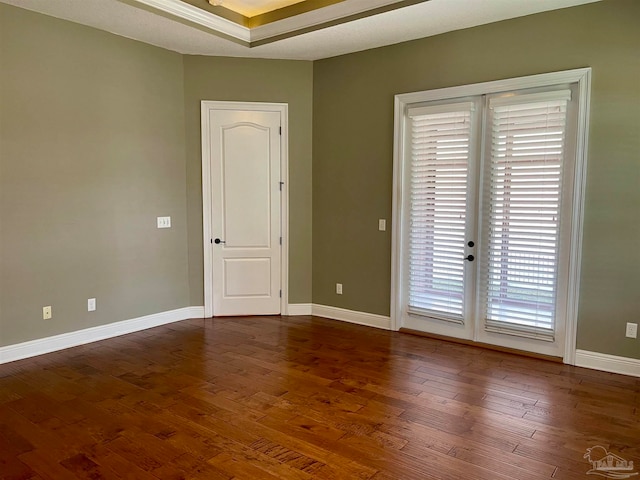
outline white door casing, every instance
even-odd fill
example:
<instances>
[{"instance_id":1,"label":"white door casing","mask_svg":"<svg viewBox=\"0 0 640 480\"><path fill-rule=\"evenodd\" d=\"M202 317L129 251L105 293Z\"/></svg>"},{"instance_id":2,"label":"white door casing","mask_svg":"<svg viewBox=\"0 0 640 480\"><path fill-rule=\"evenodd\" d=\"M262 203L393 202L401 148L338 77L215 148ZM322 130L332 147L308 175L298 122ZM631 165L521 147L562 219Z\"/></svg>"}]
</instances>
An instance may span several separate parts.
<instances>
[{"instance_id":1,"label":"white door casing","mask_svg":"<svg viewBox=\"0 0 640 480\"><path fill-rule=\"evenodd\" d=\"M286 314L287 270L287 151L286 132L287 106L282 104L202 101L202 154L205 316L239 315Z\"/></svg>"}]
</instances>

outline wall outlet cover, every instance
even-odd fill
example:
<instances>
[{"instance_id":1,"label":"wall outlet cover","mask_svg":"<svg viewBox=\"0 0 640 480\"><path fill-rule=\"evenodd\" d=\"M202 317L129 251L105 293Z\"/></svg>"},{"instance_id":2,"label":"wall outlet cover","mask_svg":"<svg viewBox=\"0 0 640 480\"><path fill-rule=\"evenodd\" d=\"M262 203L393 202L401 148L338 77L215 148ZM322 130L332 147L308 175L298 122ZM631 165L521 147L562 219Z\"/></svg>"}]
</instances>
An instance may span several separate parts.
<instances>
[{"instance_id":1,"label":"wall outlet cover","mask_svg":"<svg viewBox=\"0 0 640 480\"><path fill-rule=\"evenodd\" d=\"M97 310L96 309L96 299L94 298L89 298L87 304L87 309L89 312Z\"/></svg>"}]
</instances>

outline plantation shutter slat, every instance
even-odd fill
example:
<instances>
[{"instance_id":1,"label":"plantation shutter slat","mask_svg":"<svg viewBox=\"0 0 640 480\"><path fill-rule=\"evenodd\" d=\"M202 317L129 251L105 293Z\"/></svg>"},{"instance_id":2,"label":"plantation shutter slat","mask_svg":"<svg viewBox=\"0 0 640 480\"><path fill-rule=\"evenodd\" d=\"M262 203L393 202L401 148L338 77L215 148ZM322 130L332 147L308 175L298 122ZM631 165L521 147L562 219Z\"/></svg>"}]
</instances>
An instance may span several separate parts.
<instances>
[{"instance_id":1,"label":"plantation shutter slat","mask_svg":"<svg viewBox=\"0 0 640 480\"><path fill-rule=\"evenodd\" d=\"M553 341L556 322L556 293L557 289L562 176L569 90L489 99L490 156L486 178L489 209L485 213L486 240L483 262L485 267L482 285L486 330Z\"/></svg>"},{"instance_id":2,"label":"plantation shutter slat","mask_svg":"<svg viewBox=\"0 0 640 480\"><path fill-rule=\"evenodd\" d=\"M408 310L411 314L429 316L462 323L464 314L464 260L468 170L473 102L413 108L408 109L411 126L411 149L409 226Z\"/></svg>"}]
</instances>

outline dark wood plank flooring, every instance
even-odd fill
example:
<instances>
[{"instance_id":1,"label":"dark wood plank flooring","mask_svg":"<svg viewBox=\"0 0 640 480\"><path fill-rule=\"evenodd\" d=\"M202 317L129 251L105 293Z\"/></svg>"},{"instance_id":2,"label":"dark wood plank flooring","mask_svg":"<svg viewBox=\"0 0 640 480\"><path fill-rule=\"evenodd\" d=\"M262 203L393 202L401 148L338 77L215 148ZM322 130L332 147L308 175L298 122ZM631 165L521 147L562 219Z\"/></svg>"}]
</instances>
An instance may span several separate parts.
<instances>
[{"instance_id":1,"label":"dark wood plank flooring","mask_svg":"<svg viewBox=\"0 0 640 480\"><path fill-rule=\"evenodd\" d=\"M587 370L448 342L362 327L314 317L252 317L190 320L0 366L0 479L19 479L233 479L437 479L528 480L552 478L584 480L591 466L583 456L589 447L600 446L640 466L640 379Z\"/></svg>"}]
</instances>

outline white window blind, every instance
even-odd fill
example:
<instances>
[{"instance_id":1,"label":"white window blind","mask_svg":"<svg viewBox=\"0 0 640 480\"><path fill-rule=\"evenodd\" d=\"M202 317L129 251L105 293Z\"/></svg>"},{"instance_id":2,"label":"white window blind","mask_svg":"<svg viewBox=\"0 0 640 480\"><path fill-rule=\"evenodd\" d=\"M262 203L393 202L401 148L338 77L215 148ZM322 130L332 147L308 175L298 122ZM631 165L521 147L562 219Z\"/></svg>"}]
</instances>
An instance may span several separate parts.
<instances>
[{"instance_id":1,"label":"white window blind","mask_svg":"<svg viewBox=\"0 0 640 480\"><path fill-rule=\"evenodd\" d=\"M408 311L413 314L429 316L462 323L464 311L464 259L469 154L473 103L469 102L429 107L409 108L408 115L411 120L411 149L409 226L408 241Z\"/></svg>"},{"instance_id":2,"label":"white window blind","mask_svg":"<svg viewBox=\"0 0 640 480\"><path fill-rule=\"evenodd\" d=\"M483 259L485 276L483 283L485 307L485 328L489 330L550 340L554 339L559 246L562 177L568 100L571 91L556 92L489 99L489 127L490 156L486 177L489 208L485 210L486 234Z\"/></svg>"}]
</instances>

